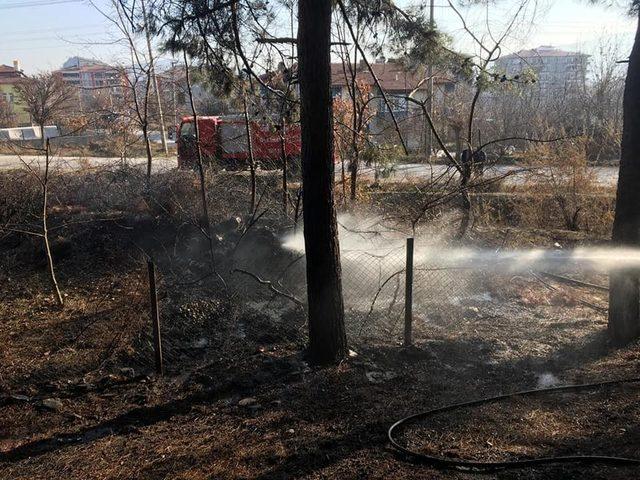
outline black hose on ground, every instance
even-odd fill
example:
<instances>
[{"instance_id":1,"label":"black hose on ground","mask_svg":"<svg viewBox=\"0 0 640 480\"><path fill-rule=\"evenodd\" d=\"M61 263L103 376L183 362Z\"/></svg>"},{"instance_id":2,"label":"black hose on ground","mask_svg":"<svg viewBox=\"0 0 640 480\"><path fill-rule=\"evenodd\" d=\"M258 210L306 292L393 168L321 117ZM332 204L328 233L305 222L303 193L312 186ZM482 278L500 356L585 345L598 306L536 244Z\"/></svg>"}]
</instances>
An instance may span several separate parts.
<instances>
[{"instance_id":1,"label":"black hose on ground","mask_svg":"<svg viewBox=\"0 0 640 480\"><path fill-rule=\"evenodd\" d=\"M400 444L393 435L399 428L416 421L441 413L467 407L475 407L515 397L525 397L550 393L590 390L600 387L640 382L640 378L629 378L585 384L561 386L517 392L460 403L453 404L408 416L394 423L388 430L388 439L394 448L415 462L429 465L440 468L446 468L478 473L496 470L515 469L561 463L596 463L621 466L633 466L640 467L640 459L608 456L592 455L559 456L496 462L490 462L456 459L448 457L441 457L429 455L414 451Z\"/></svg>"},{"instance_id":2,"label":"black hose on ground","mask_svg":"<svg viewBox=\"0 0 640 480\"><path fill-rule=\"evenodd\" d=\"M562 283L565 283L573 286L592 289L604 292L609 292L609 288L605 286L582 281L571 278L553 273L542 271L537 272L542 275L550 278Z\"/></svg>"},{"instance_id":3,"label":"black hose on ground","mask_svg":"<svg viewBox=\"0 0 640 480\"><path fill-rule=\"evenodd\" d=\"M608 313L608 308L601 307L590 302L574 297L577 302L592 309L604 314ZM561 291L556 287L547 282L543 279L535 272L531 270L531 274L543 285L550 290L558 292Z\"/></svg>"}]
</instances>

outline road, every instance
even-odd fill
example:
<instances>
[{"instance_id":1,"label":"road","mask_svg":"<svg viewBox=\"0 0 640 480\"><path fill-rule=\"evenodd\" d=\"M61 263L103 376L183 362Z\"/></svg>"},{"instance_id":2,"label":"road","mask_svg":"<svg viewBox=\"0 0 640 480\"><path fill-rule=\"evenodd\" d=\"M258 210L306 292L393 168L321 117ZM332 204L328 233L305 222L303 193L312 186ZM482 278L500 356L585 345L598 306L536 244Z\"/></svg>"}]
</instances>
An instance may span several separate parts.
<instances>
[{"instance_id":1,"label":"road","mask_svg":"<svg viewBox=\"0 0 640 480\"><path fill-rule=\"evenodd\" d=\"M54 170L73 171L89 167L95 168L106 167L115 167L119 166L123 163L119 157L54 157L51 161L50 167ZM20 156L12 155L0 155L0 170L7 170L24 168L26 163L33 167L44 168L44 157L35 155L24 155ZM177 167L177 160L174 158L165 158L159 157L154 159L152 166L154 173L168 170ZM147 162L146 158L141 157L127 159L127 165L145 167Z\"/></svg>"},{"instance_id":2,"label":"road","mask_svg":"<svg viewBox=\"0 0 640 480\"><path fill-rule=\"evenodd\" d=\"M443 165L415 164L401 164L395 166L389 176L381 181L397 182L406 181L425 181L432 179L447 178L452 175L457 176L453 170ZM95 157L55 157L52 161L52 169L57 170L71 171L91 167L116 167L121 165L121 158ZM511 165L495 165L485 170L487 176L506 176L504 181L511 184L518 184L523 182L525 177L522 167ZM42 168L44 161L43 156L31 156L27 155L20 158L14 155L0 155L0 170L20 169L24 167L23 161L34 167L38 166ZM618 168L611 166L592 167L596 180L602 185L613 185L617 182ZM177 160L173 158L156 157L152 165L153 173L160 173L177 167ZM143 168L146 166L146 158L141 157L127 159L127 165ZM360 176L373 179L375 171L370 167L361 168ZM341 167L337 164L336 176L339 180L341 174Z\"/></svg>"},{"instance_id":3,"label":"road","mask_svg":"<svg viewBox=\"0 0 640 480\"><path fill-rule=\"evenodd\" d=\"M458 176L453 168L438 164L431 165L427 164L403 164L395 166L386 181L396 182L409 181L418 181L439 180L443 181L449 178L457 178ZM526 179L530 171L525 171L526 167L511 165L493 165L485 169L485 178L496 177L505 177L504 182L508 184L515 185L522 184ZM604 186L616 184L618 175L618 167L608 166L597 166L595 167L590 167L595 177L595 181ZM375 171L371 168L364 168L359 175L373 178ZM538 171L544 173L543 168Z\"/></svg>"}]
</instances>

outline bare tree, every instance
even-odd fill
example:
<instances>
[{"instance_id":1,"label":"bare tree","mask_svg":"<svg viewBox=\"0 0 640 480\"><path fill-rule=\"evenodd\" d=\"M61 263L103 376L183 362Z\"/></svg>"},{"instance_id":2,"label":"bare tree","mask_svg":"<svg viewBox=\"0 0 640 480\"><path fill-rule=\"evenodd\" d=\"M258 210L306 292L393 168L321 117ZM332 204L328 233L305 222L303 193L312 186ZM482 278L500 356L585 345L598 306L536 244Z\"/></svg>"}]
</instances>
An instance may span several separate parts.
<instances>
[{"instance_id":1,"label":"bare tree","mask_svg":"<svg viewBox=\"0 0 640 480\"><path fill-rule=\"evenodd\" d=\"M248 157L248 161L250 172L250 202L249 215L255 215L256 211L256 190L257 186L256 169L256 164L253 145L253 140L247 96L246 83L242 73L241 64L238 58L238 54L242 49L240 41L240 36L238 20L238 2L234 1L231 5L231 25L233 33L235 52L234 57L238 75L240 95L242 99L242 113L244 121Z\"/></svg>"},{"instance_id":2,"label":"bare tree","mask_svg":"<svg viewBox=\"0 0 640 480\"><path fill-rule=\"evenodd\" d=\"M40 186L41 198L41 209L39 219L40 226L27 226L11 224L0 226L0 232L18 233L41 238L43 245L46 258L50 282L58 305L61 309L64 305L64 299L59 286L56 275L53 256L51 250L49 235L49 221L48 212L49 188L51 169L51 152L49 139L45 139L45 146L43 150L37 150L44 155L44 165L41 169L39 165L33 165L27 161L16 151L14 152L25 168L37 181Z\"/></svg>"},{"instance_id":3,"label":"bare tree","mask_svg":"<svg viewBox=\"0 0 640 480\"><path fill-rule=\"evenodd\" d=\"M75 92L73 88L63 81L61 77L52 73L42 73L26 78L16 85L16 89L33 121L40 129L43 151L46 146L45 124L46 125L60 117L75 96Z\"/></svg>"},{"instance_id":4,"label":"bare tree","mask_svg":"<svg viewBox=\"0 0 640 480\"><path fill-rule=\"evenodd\" d=\"M203 157L200 136L199 119L194 100L191 80L190 69L187 53L183 52L185 67L185 74L189 103L192 111L193 125L194 131L197 163L200 185L200 191L202 212L200 224L208 241L211 266L215 271L213 240L211 229L211 223L208 208L205 175L203 161Z\"/></svg>"},{"instance_id":5,"label":"bare tree","mask_svg":"<svg viewBox=\"0 0 640 480\"><path fill-rule=\"evenodd\" d=\"M125 92L125 103L128 111L126 116L136 122L141 129L147 160L147 190L150 190L153 159L153 155L149 133L151 125L150 110L150 101L153 71L153 65L152 60L146 59L140 51L137 41L140 32L136 26L140 18L146 20L146 13L138 2L132 2L130 6L123 0L110 0L111 12L104 10L93 0L88 2L104 17L113 24L120 36L117 41L123 43L130 53L130 66L123 69L124 75L127 85Z\"/></svg>"},{"instance_id":6,"label":"bare tree","mask_svg":"<svg viewBox=\"0 0 640 480\"><path fill-rule=\"evenodd\" d=\"M146 41L148 57L148 72L154 89L161 139L165 155L169 153L168 149L166 129L161 98L161 94L158 83L155 67L155 57L152 49L150 28L146 5L144 0L141 0L140 5L142 17L144 24L144 32Z\"/></svg>"},{"instance_id":7,"label":"bare tree","mask_svg":"<svg viewBox=\"0 0 640 480\"><path fill-rule=\"evenodd\" d=\"M589 148L588 152L590 160L597 161L619 158L622 129L622 107L624 92L624 70L619 62L621 55L621 47L619 43L602 38L598 46L598 52L592 63L593 81L588 85L585 98L584 107L587 111L585 117L589 120L587 124L589 139Z\"/></svg>"},{"instance_id":8,"label":"bare tree","mask_svg":"<svg viewBox=\"0 0 640 480\"><path fill-rule=\"evenodd\" d=\"M1 97L0 98L0 127L4 128L11 127L15 125L15 116L12 108L8 101Z\"/></svg>"},{"instance_id":9,"label":"bare tree","mask_svg":"<svg viewBox=\"0 0 640 480\"><path fill-rule=\"evenodd\" d=\"M56 277L53 259L50 247L48 225L48 194L50 163L50 146L49 139L45 140L45 167L44 174L37 176L42 188L42 236L45 248L50 279L55 293L57 302L60 307L64 307L64 301Z\"/></svg>"}]
</instances>

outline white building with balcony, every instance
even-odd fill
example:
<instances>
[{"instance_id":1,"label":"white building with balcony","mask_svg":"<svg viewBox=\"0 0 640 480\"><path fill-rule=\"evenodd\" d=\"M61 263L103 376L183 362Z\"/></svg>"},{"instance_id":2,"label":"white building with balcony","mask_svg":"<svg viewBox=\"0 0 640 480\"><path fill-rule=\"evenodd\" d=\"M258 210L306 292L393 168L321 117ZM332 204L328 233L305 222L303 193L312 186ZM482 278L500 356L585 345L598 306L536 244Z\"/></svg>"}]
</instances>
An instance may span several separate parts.
<instances>
[{"instance_id":1,"label":"white building with balcony","mask_svg":"<svg viewBox=\"0 0 640 480\"><path fill-rule=\"evenodd\" d=\"M504 56L496 61L496 72L504 74L510 79L528 72L534 73L541 95L545 96L571 92L583 91L585 87L589 55L583 53L566 51L550 46L540 46L540 47L528 50L522 50L516 53Z\"/></svg>"}]
</instances>

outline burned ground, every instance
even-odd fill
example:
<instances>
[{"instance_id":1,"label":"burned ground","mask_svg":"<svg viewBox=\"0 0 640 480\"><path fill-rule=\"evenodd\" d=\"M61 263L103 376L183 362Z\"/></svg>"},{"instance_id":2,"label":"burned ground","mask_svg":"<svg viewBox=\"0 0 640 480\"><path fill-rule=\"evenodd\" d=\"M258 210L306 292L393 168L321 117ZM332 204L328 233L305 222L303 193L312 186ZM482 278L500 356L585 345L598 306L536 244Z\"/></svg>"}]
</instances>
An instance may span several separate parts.
<instances>
[{"instance_id":1,"label":"burned ground","mask_svg":"<svg viewBox=\"0 0 640 480\"><path fill-rule=\"evenodd\" d=\"M362 317L351 312L348 326L352 356L336 368L312 369L304 360L305 330L303 309L231 269L230 257L240 261L236 264L272 281L297 258L280 248L281 220L268 213L244 235L247 217L228 223L243 207L233 204L244 184L228 185L224 203L214 204L217 270L229 281L227 290L207 270L207 244L186 212L198 205L183 182L167 186L160 198L181 200L150 203L129 193L138 189L137 180L105 174L104 178L65 179L82 201L60 198L51 222L59 227L53 249L66 305L62 311L54 305L38 240L18 234L1 239L0 341L4 348L0 358L0 478L176 478L193 479L206 478L473 478L470 474L414 465L392 451L386 438L387 428L400 417L446 404L556 383L582 383L637 375L640 358L638 345L614 351L607 344L605 312L592 308L607 304L604 294L549 281L554 289L528 276L485 278L482 289L435 315L416 309L415 348L401 349L401 327L378 313L362 330ZM628 385L508 401L423 421L402 432L402 439L418 451L460 458L494 460L573 454L595 454L640 457L638 385ZM479 475L488 479L634 478L634 470L597 465L558 466ZM578 244L589 240L574 233L487 229L474 232L474 242L487 246ZM148 254L157 261L160 274L160 303L166 366L165 377L154 376L145 261Z\"/></svg>"}]
</instances>

